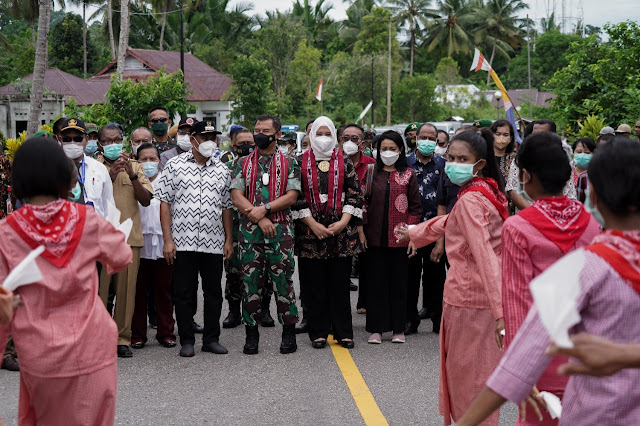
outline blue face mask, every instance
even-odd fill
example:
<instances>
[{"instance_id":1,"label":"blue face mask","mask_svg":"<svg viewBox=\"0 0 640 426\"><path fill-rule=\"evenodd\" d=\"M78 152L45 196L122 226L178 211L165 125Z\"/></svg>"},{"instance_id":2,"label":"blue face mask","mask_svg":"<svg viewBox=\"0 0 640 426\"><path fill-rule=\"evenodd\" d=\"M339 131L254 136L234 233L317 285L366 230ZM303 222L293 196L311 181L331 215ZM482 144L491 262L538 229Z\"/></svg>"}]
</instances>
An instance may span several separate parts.
<instances>
[{"instance_id":1,"label":"blue face mask","mask_svg":"<svg viewBox=\"0 0 640 426\"><path fill-rule=\"evenodd\" d=\"M420 140L417 144L417 148L420 153L425 156L430 156L434 152L436 147L436 143L435 141L425 140Z\"/></svg>"},{"instance_id":2,"label":"blue face mask","mask_svg":"<svg viewBox=\"0 0 640 426\"><path fill-rule=\"evenodd\" d=\"M90 155L94 154L97 150L98 148L97 141L95 140L89 140L85 149L85 153L86 155Z\"/></svg>"},{"instance_id":3,"label":"blue face mask","mask_svg":"<svg viewBox=\"0 0 640 426\"><path fill-rule=\"evenodd\" d=\"M122 151L123 145L121 144L113 144L103 147L104 155L109 159L113 161L119 158L120 155Z\"/></svg>"},{"instance_id":4,"label":"blue face mask","mask_svg":"<svg viewBox=\"0 0 640 426\"><path fill-rule=\"evenodd\" d=\"M477 162L473 164L448 162L445 168L445 172L453 184L461 186L470 181L474 177L473 168L477 163Z\"/></svg>"},{"instance_id":5,"label":"blue face mask","mask_svg":"<svg viewBox=\"0 0 640 426\"><path fill-rule=\"evenodd\" d=\"M158 173L158 163L156 162L145 162L141 164L143 165L142 166L146 176L150 178L154 176Z\"/></svg>"},{"instance_id":6,"label":"blue face mask","mask_svg":"<svg viewBox=\"0 0 640 426\"><path fill-rule=\"evenodd\" d=\"M584 153L574 154L574 159L578 168L586 169L591 159L592 155L593 154Z\"/></svg>"},{"instance_id":7,"label":"blue face mask","mask_svg":"<svg viewBox=\"0 0 640 426\"><path fill-rule=\"evenodd\" d=\"M586 210L588 211L601 226L603 228L605 227L605 223L604 219L601 214L598 210L596 206L592 204L590 197L591 190L589 189L587 193L584 205Z\"/></svg>"},{"instance_id":8,"label":"blue face mask","mask_svg":"<svg viewBox=\"0 0 640 426\"><path fill-rule=\"evenodd\" d=\"M69 198L69 200L75 202L79 201L82 191L80 184L77 181L76 184L72 190L71 189L72 197Z\"/></svg>"}]
</instances>

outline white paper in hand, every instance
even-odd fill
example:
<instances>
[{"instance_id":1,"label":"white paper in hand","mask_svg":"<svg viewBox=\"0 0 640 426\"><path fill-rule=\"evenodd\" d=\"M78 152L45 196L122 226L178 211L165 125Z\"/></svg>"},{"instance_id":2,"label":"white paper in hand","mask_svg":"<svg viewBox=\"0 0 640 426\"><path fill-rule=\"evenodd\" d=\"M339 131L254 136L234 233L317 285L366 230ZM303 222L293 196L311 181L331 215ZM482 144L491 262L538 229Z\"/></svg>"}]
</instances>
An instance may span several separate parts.
<instances>
[{"instance_id":1,"label":"white paper in hand","mask_svg":"<svg viewBox=\"0 0 640 426\"><path fill-rule=\"evenodd\" d=\"M585 263L585 252L580 249L565 256L529 283L535 305L538 310L541 321L555 344L560 347L569 348L574 347L568 335L569 329L580 321L581 317L577 310L576 303L580 293L579 276Z\"/></svg>"},{"instance_id":2,"label":"white paper in hand","mask_svg":"<svg viewBox=\"0 0 640 426\"><path fill-rule=\"evenodd\" d=\"M133 224L132 220L129 218L117 226L116 229L124 233L125 237L125 241L128 241L129 236L131 232Z\"/></svg>"},{"instance_id":3,"label":"white paper in hand","mask_svg":"<svg viewBox=\"0 0 640 426\"><path fill-rule=\"evenodd\" d=\"M2 286L8 290L13 291L22 285L29 284L40 281L42 279L42 275L35 261L36 258L45 250L45 246L40 246L33 250L14 268L3 282Z\"/></svg>"},{"instance_id":4,"label":"white paper in hand","mask_svg":"<svg viewBox=\"0 0 640 426\"><path fill-rule=\"evenodd\" d=\"M549 392L543 391L538 394L544 401L547 406L547 409L552 419L560 418L562 410L562 407L560 398L554 394Z\"/></svg>"},{"instance_id":5,"label":"white paper in hand","mask_svg":"<svg viewBox=\"0 0 640 426\"><path fill-rule=\"evenodd\" d=\"M120 224L121 213L119 209L113 204L109 202L108 209L106 219L115 228L120 231L125 235L125 241L128 241L129 236L132 229L133 224L131 219L128 219L121 223Z\"/></svg>"}]
</instances>

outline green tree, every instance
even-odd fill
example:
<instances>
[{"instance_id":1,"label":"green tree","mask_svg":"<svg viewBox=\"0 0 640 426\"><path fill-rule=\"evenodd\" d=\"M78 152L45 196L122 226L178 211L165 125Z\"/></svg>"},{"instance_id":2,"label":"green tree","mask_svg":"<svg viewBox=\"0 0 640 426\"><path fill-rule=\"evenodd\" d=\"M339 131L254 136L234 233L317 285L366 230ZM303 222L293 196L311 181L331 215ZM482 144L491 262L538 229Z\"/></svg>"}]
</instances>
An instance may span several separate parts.
<instances>
[{"instance_id":1,"label":"green tree","mask_svg":"<svg viewBox=\"0 0 640 426\"><path fill-rule=\"evenodd\" d=\"M459 73L459 67L457 62L453 59L449 57L445 57L440 60L434 73L434 79L438 87L437 89L444 105L448 102L448 86L460 84L462 79Z\"/></svg>"},{"instance_id":2,"label":"green tree","mask_svg":"<svg viewBox=\"0 0 640 426\"><path fill-rule=\"evenodd\" d=\"M77 42L83 38L83 22L81 17L73 13L68 13L61 22L54 27L50 34L49 47L49 66L53 68L57 68L80 77L84 76L83 49L83 45ZM98 54L97 50L92 42L90 34L87 34L87 38L88 54L90 58L97 58Z\"/></svg>"},{"instance_id":3,"label":"green tree","mask_svg":"<svg viewBox=\"0 0 640 426\"><path fill-rule=\"evenodd\" d=\"M496 51L506 59L509 60L514 47L517 47L521 43L523 34L521 28L525 23L526 20L516 17L528 8L527 4L520 0L489 0L480 6L477 6L471 16L479 24L475 32L475 39L476 43L484 42L491 47L491 52L490 63L493 65ZM487 86L489 85L490 77L491 76L487 75Z\"/></svg>"},{"instance_id":4,"label":"green tree","mask_svg":"<svg viewBox=\"0 0 640 426\"><path fill-rule=\"evenodd\" d=\"M315 98L315 92L318 82L321 77L320 64L322 53L317 49L307 44L307 40L303 39L299 44L290 67L294 70L291 76L287 90L286 100L288 104L287 108L293 122L295 117L302 116L307 119L320 114L320 107Z\"/></svg>"},{"instance_id":5,"label":"green tree","mask_svg":"<svg viewBox=\"0 0 640 426\"><path fill-rule=\"evenodd\" d=\"M297 20L302 24L306 31L308 40L317 48L325 47L330 41L336 34L334 22L328 14L333 7L330 3L326 3L325 0L318 0L314 7L309 0L296 0L293 4L291 15L293 19Z\"/></svg>"},{"instance_id":6,"label":"green tree","mask_svg":"<svg viewBox=\"0 0 640 426\"><path fill-rule=\"evenodd\" d=\"M471 0L437 0L436 5L437 17L430 21L427 26L429 36L426 41L429 52L438 51L447 56L452 56L459 53L468 54L473 46L472 37L468 29L469 25L471 8Z\"/></svg>"},{"instance_id":7,"label":"green tree","mask_svg":"<svg viewBox=\"0 0 640 426\"><path fill-rule=\"evenodd\" d=\"M437 16L435 11L430 9L431 0L389 0L390 8L394 14L396 21L408 26L410 53L410 75L413 75L414 65L414 59L416 39L416 34L426 25L428 18Z\"/></svg>"},{"instance_id":8,"label":"green tree","mask_svg":"<svg viewBox=\"0 0 640 426\"><path fill-rule=\"evenodd\" d=\"M400 45L397 39L397 29L391 13L388 9L380 7L376 7L372 9L371 13L363 18L363 27L358 35L354 50L357 52L367 54L379 54L388 51L389 37L389 25L391 22L391 30L392 48L397 54L400 50Z\"/></svg>"},{"instance_id":9,"label":"green tree","mask_svg":"<svg viewBox=\"0 0 640 426\"><path fill-rule=\"evenodd\" d=\"M375 5L375 0L354 0L346 10L347 19L346 19L340 24L339 37L343 40L349 51L353 48L357 40L358 35L364 27L364 17L369 14Z\"/></svg>"},{"instance_id":10,"label":"green tree","mask_svg":"<svg viewBox=\"0 0 640 426\"><path fill-rule=\"evenodd\" d=\"M399 81L394 88L392 101L394 118L397 122L434 121L439 114L439 108L436 102L435 97L436 82L434 77L430 75L416 75L412 76L406 76Z\"/></svg>"},{"instance_id":11,"label":"green tree","mask_svg":"<svg viewBox=\"0 0 640 426\"><path fill-rule=\"evenodd\" d=\"M551 109L555 119L570 133L576 133L578 120L582 120L589 115L596 115L609 125L616 126L621 123L635 121L640 115L640 76L637 72L640 67L640 26L634 22L628 21L613 25L606 25L605 30L609 42L603 43L594 35L573 43L567 56L569 64L558 71L548 84L557 97L552 102Z\"/></svg>"},{"instance_id":12,"label":"green tree","mask_svg":"<svg viewBox=\"0 0 640 426\"><path fill-rule=\"evenodd\" d=\"M545 18L541 18L540 26L542 31L542 33L553 32L560 32L560 24L557 23L555 17L555 12L552 12L549 16Z\"/></svg>"},{"instance_id":13,"label":"green tree","mask_svg":"<svg viewBox=\"0 0 640 426\"><path fill-rule=\"evenodd\" d=\"M239 123L249 128L253 126L255 118L262 114L274 113L276 109L276 105L273 100L275 96L271 88L272 83L269 71L262 62L254 58L242 55L230 66L230 74L233 80L233 84L226 96L232 102L233 110L230 115L230 119L235 123Z\"/></svg>"}]
</instances>

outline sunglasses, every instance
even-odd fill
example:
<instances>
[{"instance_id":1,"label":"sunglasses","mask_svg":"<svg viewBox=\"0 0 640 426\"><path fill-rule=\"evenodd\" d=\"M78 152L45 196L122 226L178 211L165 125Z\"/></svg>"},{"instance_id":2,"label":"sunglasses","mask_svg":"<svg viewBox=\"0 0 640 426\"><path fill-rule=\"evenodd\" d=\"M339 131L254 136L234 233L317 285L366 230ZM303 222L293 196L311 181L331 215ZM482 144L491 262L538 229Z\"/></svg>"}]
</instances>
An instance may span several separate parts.
<instances>
[{"instance_id":1,"label":"sunglasses","mask_svg":"<svg viewBox=\"0 0 640 426\"><path fill-rule=\"evenodd\" d=\"M169 119L165 117L160 117L162 118L156 118L149 120L153 123L163 122L163 123L167 121Z\"/></svg>"},{"instance_id":2,"label":"sunglasses","mask_svg":"<svg viewBox=\"0 0 640 426\"><path fill-rule=\"evenodd\" d=\"M361 142L359 141L362 139L358 136L354 136L356 135L350 137L346 135L343 135L342 137L342 141L345 142L349 141L349 140L355 143Z\"/></svg>"},{"instance_id":3,"label":"sunglasses","mask_svg":"<svg viewBox=\"0 0 640 426\"><path fill-rule=\"evenodd\" d=\"M74 142L79 143L83 142L84 138L84 136L77 136L73 137L65 136L66 137L62 137L61 140L62 142L67 143Z\"/></svg>"}]
</instances>

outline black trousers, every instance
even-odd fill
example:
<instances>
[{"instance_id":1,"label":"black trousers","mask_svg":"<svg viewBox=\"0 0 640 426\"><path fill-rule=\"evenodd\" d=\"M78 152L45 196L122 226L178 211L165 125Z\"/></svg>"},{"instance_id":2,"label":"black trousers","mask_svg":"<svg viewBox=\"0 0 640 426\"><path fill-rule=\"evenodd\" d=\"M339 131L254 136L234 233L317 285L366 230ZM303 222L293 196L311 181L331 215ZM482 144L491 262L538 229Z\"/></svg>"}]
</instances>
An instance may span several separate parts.
<instances>
[{"instance_id":1,"label":"black trousers","mask_svg":"<svg viewBox=\"0 0 640 426\"><path fill-rule=\"evenodd\" d=\"M366 276L369 269L368 258L368 254L365 250L365 252L361 252L358 256L359 266L359 275L358 292L358 296L356 308L358 309L362 308L366 309L366 296L367 278Z\"/></svg>"},{"instance_id":2,"label":"black trousers","mask_svg":"<svg viewBox=\"0 0 640 426\"><path fill-rule=\"evenodd\" d=\"M196 308L194 304L194 296L198 289L198 274L200 274L204 296L204 326L203 345L218 341L220 333L220 319L222 304L222 292L221 283L223 268L223 255L196 252L178 251L174 263L173 299L175 307L176 316L181 345L196 343L192 325L193 317Z\"/></svg>"},{"instance_id":3,"label":"black trousers","mask_svg":"<svg viewBox=\"0 0 640 426\"><path fill-rule=\"evenodd\" d=\"M434 324L439 324L442 313L442 308L444 284L446 276L444 256L437 264L430 260L431 252L435 246L435 242L418 250L417 254L413 258L409 259L409 267L407 297L407 321L416 326L420 323L417 306L421 281L423 288L423 306L432 318L436 318Z\"/></svg>"},{"instance_id":4,"label":"black trousers","mask_svg":"<svg viewBox=\"0 0 640 426\"><path fill-rule=\"evenodd\" d=\"M406 247L369 247L367 251L368 273L367 272L366 303L367 312L366 319L366 330L371 333L379 333L390 331L398 334L405 330L408 271L408 256Z\"/></svg>"},{"instance_id":5,"label":"black trousers","mask_svg":"<svg viewBox=\"0 0 640 426\"><path fill-rule=\"evenodd\" d=\"M349 280L351 269L352 257L325 259L311 259L299 257L298 261L300 282L304 284L305 316L309 325L309 336L311 341L321 338L326 339L331 329L336 340L353 339L352 317L351 313Z\"/></svg>"}]
</instances>

